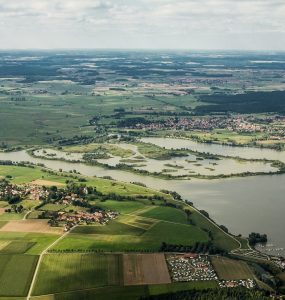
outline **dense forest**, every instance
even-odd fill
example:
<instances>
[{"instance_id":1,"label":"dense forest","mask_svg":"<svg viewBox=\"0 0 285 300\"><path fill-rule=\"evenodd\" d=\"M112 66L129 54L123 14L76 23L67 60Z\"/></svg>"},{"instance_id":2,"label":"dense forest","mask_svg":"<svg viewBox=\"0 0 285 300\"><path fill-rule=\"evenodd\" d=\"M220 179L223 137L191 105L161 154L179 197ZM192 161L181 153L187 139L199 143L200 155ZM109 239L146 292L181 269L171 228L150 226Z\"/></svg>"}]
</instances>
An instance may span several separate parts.
<instances>
[{"instance_id":1,"label":"dense forest","mask_svg":"<svg viewBox=\"0 0 285 300\"><path fill-rule=\"evenodd\" d=\"M207 95L201 96L201 101L208 103L208 105L199 106L194 110L198 114L205 114L221 112L253 113L276 112L281 113L285 113L285 91L274 91L272 92L251 92L243 94L233 94L235 95L219 94Z\"/></svg>"}]
</instances>

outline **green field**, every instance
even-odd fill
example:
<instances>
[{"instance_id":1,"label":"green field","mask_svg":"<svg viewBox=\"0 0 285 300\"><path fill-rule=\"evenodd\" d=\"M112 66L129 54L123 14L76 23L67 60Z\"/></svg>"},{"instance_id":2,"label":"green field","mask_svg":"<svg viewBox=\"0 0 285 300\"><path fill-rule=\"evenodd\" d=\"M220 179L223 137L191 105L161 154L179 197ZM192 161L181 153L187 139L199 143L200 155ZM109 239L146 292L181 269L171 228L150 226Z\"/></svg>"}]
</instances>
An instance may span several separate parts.
<instances>
[{"instance_id":1,"label":"green field","mask_svg":"<svg viewBox=\"0 0 285 300\"><path fill-rule=\"evenodd\" d=\"M119 211L117 212L124 214L132 213L140 209L145 207L145 204L140 201L122 201L106 200L108 201L100 202L95 202L96 206L97 206L103 209Z\"/></svg>"},{"instance_id":2,"label":"green field","mask_svg":"<svg viewBox=\"0 0 285 300\"><path fill-rule=\"evenodd\" d=\"M36 265L38 257L31 255L25 255L1 254L0 257L0 296L23 296L27 295L29 287Z\"/></svg>"},{"instance_id":3,"label":"green field","mask_svg":"<svg viewBox=\"0 0 285 300\"><path fill-rule=\"evenodd\" d=\"M253 273L249 266L244 262L242 261L234 260L223 257L213 257L212 256L211 261L217 274L220 280L221 279L228 280L249 279L253 279L254 277Z\"/></svg>"},{"instance_id":4,"label":"green field","mask_svg":"<svg viewBox=\"0 0 285 300\"><path fill-rule=\"evenodd\" d=\"M5 176L10 175L8 176L12 176L12 178L11 182L15 183L16 184L21 184L30 182L38 179L42 179L52 181L63 183L65 182L66 178L60 176L52 175L48 173L41 171L41 169L37 167L33 168L14 166L6 166L0 165L0 175Z\"/></svg>"},{"instance_id":5,"label":"green field","mask_svg":"<svg viewBox=\"0 0 285 300\"><path fill-rule=\"evenodd\" d=\"M47 203L49 204L46 204L40 208L40 209L44 211L44 210L49 211L62 211L62 210L66 209L67 205L61 204L63 205L59 204Z\"/></svg>"},{"instance_id":6,"label":"green field","mask_svg":"<svg viewBox=\"0 0 285 300\"><path fill-rule=\"evenodd\" d=\"M18 240L20 241L14 240L16 241L9 241L9 243L4 247L0 250L0 253L7 254L23 254L26 252L36 244L35 242L29 242Z\"/></svg>"},{"instance_id":7,"label":"green field","mask_svg":"<svg viewBox=\"0 0 285 300\"><path fill-rule=\"evenodd\" d=\"M65 250L78 249L83 251L88 250L117 251L143 251L147 250L154 251L158 251L162 243L192 245L196 242L208 242L208 237L206 233L195 226L173 223L162 221L154 221L151 219L133 216L121 216L117 221L112 221L109 225L101 226L82 226L78 227L55 246L53 250Z\"/></svg>"},{"instance_id":8,"label":"green field","mask_svg":"<svg viewBox=\"0 0 285 300\"><path fill-rule=\"evenodd\" d=\"M10 212L12 213L4 213L1 215L0 216L0 221L18 220L24 219L23 218L25 214L26 213L14 213Z\"/></svg>"},{"instance_id":9,"label":"green field","mask_svg":"<svg viewBox=\"0 0 285 300\"><path fill-rule=\"evenodd\" d=\"M161 147L154 145L150 143L137 142L136 144L138 148L139 153L143 155L148 158L162 160L166 159L170 159L172 157L172 153L173 151L165 149Z\"/></svg>"},{"instance_id":10,"label":"green field","mask_svg":"<svg viewBox=\"0 0 285 300\"><path fill-rule=\"evenodd\" d=\"M91 235L89 234L106 235L133 235L135 236L143 234L146 231L142 228L136 227L128 225L124 223L122 223L116 220L115 220L106 225L84 226L80 226L75 228L72 232L71 234L86 234Z\"/></svg>"},{"instance_id":11,"label":"green field","mask_svg":"<svg viewBox=\"0 0 285 300\"><path fill-rule=\"evenodd\" d=\"M34 233L14 232L0 232L0 245L5 241L6 245L0 252L4 250L7 246L6 252L12 253L16 252L21 253L25 252L27 254L35 255L39 254L50 244L56 240L59 236L55 234ZM11 242L11 246L9 245Z\"/></svg>"},{"instance_id":12,"label":"green field","mask_svg":"<svg viewBox=\"0 0 285 300\"><path fill-rule=\"evenodd\" d=\"M68 291L87 289L108 286L119 285L121 276L120 271L121 260L119 255L91 254L66 253L62 254L56 253L58 254L48 254L44 256L39 271L33 295L37 295L63 292Z\"/></svg>"},{"instance_id":13,"label":"green field","mask_svg":"<svg viewBox=\"0 0 285 300\"><path fill-rule=\"evenodd\" d=\"M157 219L159 220L170 221L176 223L187 224L187 217L185 212L181 210L168 207L150 207L153 208L149 210L141 213L139 213L139 215L144 217Z\"/></svg>"},{"instance_id":14,"label":"green field","mask_svg":"<svg viewBox=\"0 0 285 300\"><path fill-rule=\"evenodd\" d=\"M195 224L201 228L211 231L215 245L222 249L224 249L228 251L230 251L239 247L239 243L233 238L227 235L220 229L213 224L207 219L205 217L198 213L194 211L191 216L190 218L193 222Z\"/></svg>"}]
</instances>

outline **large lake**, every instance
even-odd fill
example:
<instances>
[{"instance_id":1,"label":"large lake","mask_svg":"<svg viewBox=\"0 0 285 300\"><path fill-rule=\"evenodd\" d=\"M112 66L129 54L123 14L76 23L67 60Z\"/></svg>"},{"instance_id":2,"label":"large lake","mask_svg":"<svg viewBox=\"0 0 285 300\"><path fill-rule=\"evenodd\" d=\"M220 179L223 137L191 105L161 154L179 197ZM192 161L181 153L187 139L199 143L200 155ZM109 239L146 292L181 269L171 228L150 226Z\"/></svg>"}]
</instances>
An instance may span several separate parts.
<instances>
[{"instance_id":1,"label":"large lake","mask_svg":"<svg viewBox=\"0 0 285 300\"><path fill-rule=\"evenodd\" d=\"M200 143L193 141L185 139L167 138L142 138L141 140L147 143L151 143L161 147L165 147L167 149L190 149L194 151L226 156L237 157L248 159L260 159L277 160L281 161L285 163L285 151L278 151L270 149L260 148L247 147L243 147L224 145L204 143Z\"/></svg>"},{"instance_id":2,"label":"large lake","mask_svg":"<svg viewBox=\"0 0 285 300\"><path fill-rule=\"evenodd\" d=\"M279 253L285 256L285 251L279 249L275 251L272 249L281 248L285 248L285 233L284 235L285 221L284 215L285 209L285 175L260 176L241 178L235 178L220 180L189 180L185 181L173 180L166 180L134 174L128 172L116 170L109 170L94 166L88 166L81 163L76 163L57 161L31 157L24 151L8 153L0 153L0 160L25 161L29 161L35 163L43 163L48 167L55 170L63 169L65 171L76 169L82 174L90 176L110 176L118 180L128 182L139 181L154 189L163 189L174 190L181 194L184 198L193 201L197 208L207 210L212 218L219 224L223 224L227 226L231 232L236 234L240 233L247 236L250 232L255 231L268 234L269 238L269 244L275 245L262 250L267 250L271 253ZM248 152L253 151L255 156L262 151L263 155L273 152L273 159L279 159L285 162L284 152L279 152L272 150L264 150L248 148L231 147L235 153L242 157L249 155ZM207 145L202 144L201 147L209 146L220 149L226 147L227 151L229 146ZM207 152L216 153L207 149L202 152ZM178 145L176 139L174 144Z\"/></svg>"}]
</instances>

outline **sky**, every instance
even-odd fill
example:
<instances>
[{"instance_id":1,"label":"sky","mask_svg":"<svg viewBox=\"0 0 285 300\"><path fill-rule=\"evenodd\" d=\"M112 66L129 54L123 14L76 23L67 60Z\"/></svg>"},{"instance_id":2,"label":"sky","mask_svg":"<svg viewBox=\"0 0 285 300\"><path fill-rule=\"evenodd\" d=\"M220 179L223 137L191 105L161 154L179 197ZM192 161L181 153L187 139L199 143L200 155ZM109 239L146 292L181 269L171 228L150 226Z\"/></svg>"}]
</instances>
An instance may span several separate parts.
<instances>
[{"instance_id":1,"label":"sky","mask_svg":"<svg viewBox=\"0 0 285 300\"><path fill-rule=\"evenodd\" d=\"M108 0L0 0L0 49L19 49L36 48L43 49L76 48L87 48L160 49L202 49L209 50L213 49L236 50L278 50L285 51L285 0Z\"/></svg>"}]
</instances>

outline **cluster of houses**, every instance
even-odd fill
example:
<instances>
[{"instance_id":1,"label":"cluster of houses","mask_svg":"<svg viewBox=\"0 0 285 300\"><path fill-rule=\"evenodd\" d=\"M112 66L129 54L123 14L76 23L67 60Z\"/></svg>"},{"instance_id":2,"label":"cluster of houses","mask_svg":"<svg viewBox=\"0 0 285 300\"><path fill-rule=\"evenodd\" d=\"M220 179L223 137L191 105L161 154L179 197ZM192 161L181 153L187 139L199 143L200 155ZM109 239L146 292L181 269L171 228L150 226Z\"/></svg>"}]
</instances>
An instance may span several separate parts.
<instances>
[{"instance_id":1,"label":"cluster of houses","mask_svg":"<svg viewBox=\"0 0 285 300\"><path fill-rule=\"evenodd\" d=\"M59 204L70 205L85 206L86 206L88 202L77 194L73 193L69 194L71 195L65 195L62 199L58 201ZM87 194L88 194L88 191L84 189L84 193Z\"/></svg>"},{"instance_id":2,"label":"cluster of houses","mask_svg":"<svg viewBox=\"0 0 285 300\"><path fill-rule=\"evenodd\" d=\"M245 287L249 289L252 289L256 287L256 284L254 280L250 279L245 279L241 280L222 280L218 282L219 287L222 288L230 288L241 287Z\"/></svg>"},{"instance_id":3,"label":"cluster of houses","mask_svg":"<svg viewBox=\"0 0 285 300\"><path fill-rule=\"evenodd\" d=\"M2 181L2 183L0 186L0 196L1 198L5 198L8 196L20 196L20 197L24 195L25 193L25 191L24 186L17 185Z\"/></svg>"},{"instance_id":4,"label":"cluster of houses","mask_svg":"<svg viewBox=\"0 0 285 300\"><path fill-rule=\"evenodd\" d=\"M218 280L217 275L210 261L207 256L203 255L189 254L184 255L172 255L167 258L167 262L171 273L172 279L175 283L176 282L199 281Z\"/></svg>"},{"instance_id":5,"label":"cluster of houses","mask_svg":"<svg viewBox=\"0 0 285 300\"><path fill-rule=\"evenodd\" d=\"M20 185L12 184L8 182L4 183L6 184L1 184L0 187L0 198L1 198L5 199L6 197L13 196L18 196L21 198L28 198L32 200L38 200L45 199L48 195L48 191L42 187L38 185L28 184Z\"/></svg>"},{"instance_id":6,"label":"cluster of houses","mask_svg":"<svg viewBox=\"0 0 285 300\"><path fill-rule=\"evenodd\" d=\"M262 131L262 126L251 123L245 120L246 117L231 117L227 118L223 117L207 117L205 118L170 118L162 122L160 122L145 124L138 123L135 127L138 129L151 130L159 130L163 129L180 130L212 130L218 128L222 129L226 129L234 131L247 131L251 132L256 131Z\"/></svg>"},{"instance_id":7,"label":"cluster of houses","mask_svg":"<svg viewBox=\"0 0 285 300\"><path fill-rule=\"evenodd\" d=\"M272 135L272 137L281 138L285 136L285 126L275 126L269 125L275 122L285 123L285 121L279 117L273 117L268 121L267 119L263 120L257 120L249 116L234 116L230 117L220 117L188 118L169 118L165 120L157 122L149 123L138 123L131 127L137 129L148 130L152 131L157 130L197 130L206 131L216 129L225 129L236 132L248 132L246 133L263 132L268 133Z\"/></svg>"},{"instance_id":8,"label":"cluster of houses","mask_svg":"<svg viewBox=\"0 0 285 300\"><path fill-rule=\"evenodd\" d=\"M153 130L172 129L170 130L210 130L218 128L235 128L240 125L242 121L242 117L237 117L239 118L233 117L229 118L221 117L208 117L204 118L168 118L162 122L158 122L146 124L137 123L135 126L136 129Z\"/></svg>"},{"instance_id":9,"label":"cluster of houses","mask_svg":"<svg viewBox=\"0 0 285 300\"><path fill-rule=\"evenodd\" d=\"M99 210L93 213L89 212L78 212L74 213L58 212L58 216L56 220L59 223L63 223L64 225L64 231L66 232L70 230L72 228L77 225L88 225L96 223L103 225L106 225L110 220L115 219L118 215L118 213L113 211L105 211Z\"/></svg>"}]
</instances>

